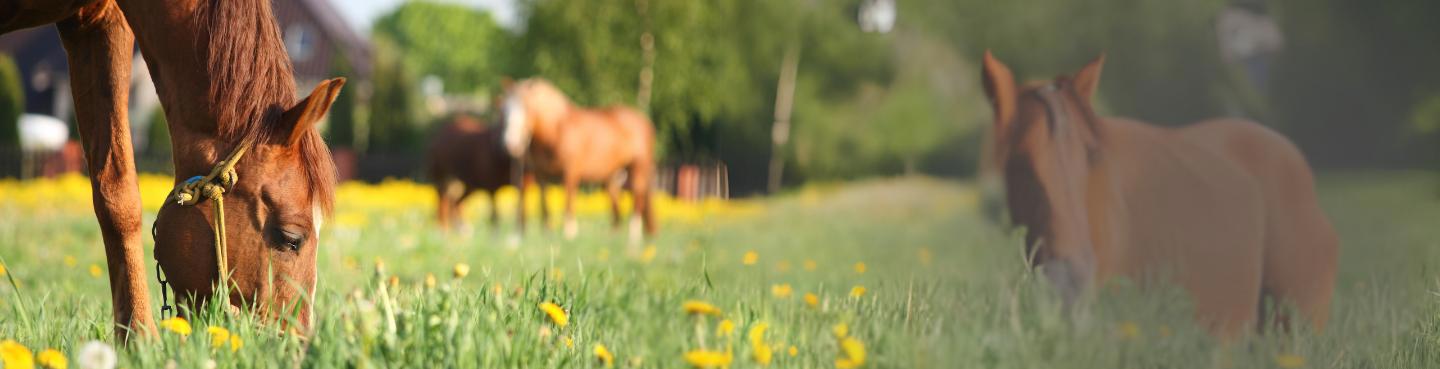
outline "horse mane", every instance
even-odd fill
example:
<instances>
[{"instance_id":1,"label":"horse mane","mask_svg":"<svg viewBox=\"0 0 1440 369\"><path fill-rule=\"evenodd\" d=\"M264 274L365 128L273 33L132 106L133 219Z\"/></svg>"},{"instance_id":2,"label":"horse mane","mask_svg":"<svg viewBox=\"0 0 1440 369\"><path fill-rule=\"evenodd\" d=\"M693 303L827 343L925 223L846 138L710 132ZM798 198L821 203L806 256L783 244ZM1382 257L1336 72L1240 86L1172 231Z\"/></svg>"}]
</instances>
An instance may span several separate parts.
<instances>
[{"instance_id":1,"label":"horse mane","mask_svg":"<svg viewBox=\"0 0 1440 369\"><path fill-rule=\"evenodd\" d=\"M286 110L298 101L292 66L268 0L201 0L197 5L197 47L203 51L209 78L208 96L220 138L230 142L242 142L248 138L257 143L270 142L278 134L283 141L291 130L281 118ZM333 208L336 171L328 148L316 130L310 130L299 141L296 148L309 183L312 199L328 215Z\"/></svg>"}]
</instances>

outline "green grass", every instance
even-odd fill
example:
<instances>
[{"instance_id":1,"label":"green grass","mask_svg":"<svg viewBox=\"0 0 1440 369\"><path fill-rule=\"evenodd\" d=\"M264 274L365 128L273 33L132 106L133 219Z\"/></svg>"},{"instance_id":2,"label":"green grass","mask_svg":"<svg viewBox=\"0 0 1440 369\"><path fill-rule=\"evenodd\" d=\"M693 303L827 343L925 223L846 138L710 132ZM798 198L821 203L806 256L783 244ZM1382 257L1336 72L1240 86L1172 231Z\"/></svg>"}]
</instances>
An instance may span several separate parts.
<instances>
[{"instance_id":1,"label":"green grass","mask_svg":"<svg viewBox=\"0 0 1440 369\"><path fill-rule=\"evenodd\" d=\"M571 242L534 230L518 250L501 247L498 236L479 226L472 237L453 237L431 230L428 208L368 214L365 227L327 226L322 240L315 330L307 343L246 318L214 313L196 314L195 334L185 341L168 332L158 341L137 342L121 352L121 368L151 368L175 359L179 367L199 367L209 359L224 367L601 367L591 350L599 342L616 356L616 367L686 368L682 353L702 347L734 353L734 368L756 367L746 333L757 322L769 323L765 341L782 345L771 367L829 368L841 354L831 327L842 322L866 347L868 368L1277 368L1279 355L1300 357L1308 368L1440 368L1440 273L1440 208L1433 176L1409 173L1360 173L1326 177L1321 189L1324 205L1343 237L1341 270L1330 328L1321 334L1303 331L1265 335L1229 345L1218 344L1193 325L1183 292L1170 289L1139 291L1119 281L1092 304L1064 314L1049 288L1023 265L1018 234L995 227L978 214L974 190L962 184L924 179L883 180L819 188L762 201L763 212L743 218L718 217L698 224L667 223L653 243L659 252L648 264L626 255L624 232L609 232L604 217L582 218L582 238ZM53 347L70 354L87 340L110 338L109 282L86 271L90 264L105 264L98 232L89 209L30 211L0 202L0 258L19 287L0 283L0 339L13 339L37 351ZM716 336L720 318L691 318L680 311L685 300L703 300L718 306L736 327L730 339ZM237 353L210 349L203 330L208 324L230 328L246 341ZM570 325L555 328L535 306L550 300L569 310ZM795 293L787 299L771 295L772 284L790 283ZM451 279L451 268L460 261L473 269L464 279ZM812 309L801 296L815 292L821 301ZM760 256L755 266L741 263L751 249ZM847 296L857 284L868 290L860 299ZM427 272L440 281L433 289L422 285ZM391 274L402 280L398 288L382 287ZM483 200L469 206L470 213L483 214ZM385 273L375 271L374 259L384 259ZM798 349L793 358L783 350L792 344ZM866 273L856 273L856 262L866 263Z\"/></svg>"}]
</instances>

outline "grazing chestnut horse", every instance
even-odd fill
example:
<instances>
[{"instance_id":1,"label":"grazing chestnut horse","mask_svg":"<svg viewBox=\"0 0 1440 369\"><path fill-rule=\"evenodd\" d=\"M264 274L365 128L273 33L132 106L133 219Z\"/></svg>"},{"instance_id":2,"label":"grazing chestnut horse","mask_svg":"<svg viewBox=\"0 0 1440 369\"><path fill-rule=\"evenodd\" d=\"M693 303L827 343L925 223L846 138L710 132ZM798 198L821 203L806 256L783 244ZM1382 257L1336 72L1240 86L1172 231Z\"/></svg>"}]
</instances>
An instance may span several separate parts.
<instances>
[{"instance_id":1,"label":"grazing chestnut horse","mask_svg":"<svg viewBox=\"0 0 1440 369\"><path fill-rule=\"evenodd\" d=\"M171 132L177 190L160 211L153 229L158 263L182 302L201 304L222 279L220 268L226 268L232 304L248 303L278 319L285 309L304 309L314 291L317 236L323 214L333 204L334 170L328 151L315 128L344 83L343 79L323 81L307 99L298 99L292 68L267 0L62 0L48 1L0 0L0 32L55 23L67 51L77 123L91 177L94 205L106 251L117 336L123 338L131 331L146 335L154 331L146 279L148 263L141 248L142 214L126 111L133 47L137 41L154 78ZM310 314L298 314L298 324L308 326Z\"/></svg>"},{"instance_id":2,"label":"grazing chestnut horse","mask_svg":"<svg viewBox=\"0 0 1440 369\"><path fill-rule=\"evenodd\" d=\"M1027 226L1031 260L1060 292L1067 304L1111 277L1128 277L1143 282L1163 279L1185 287L1193 298L1199 320L1216 335L1231 340L1262 320L1287 327L1289 318L1281 311L1265 311L1266 299L1295 309L1319 330L1326 324L1337 267L1338 238L1317 202L1312 174L1300 151L1288 139L1254 122L1235 119L1212 120L1177 129L1160 128L1129 119L1098 117L1090 103L1099 81L1103 55L1073 75L1018 87L1009 69L987 52L983 62L983 81L994 110L995 167L1001 169L1013 224Z\"/></svg>"},{"instance_id":3,"label":"grazing chestnut horse","mask_svg":"<svg viewBox=\"0 0 1440 369\"><path fill-rule=\"evenodd\" d=\"M620 198L623 183L627 181L634 200L632 216L637 213L642 220L644 233L652 236L656 229L649 192L655 174L654 151L654 127L644 113L628 107L615 106L598 109L590 109L574 106L569 99L550 82L535 77L505 85L506 95L504 110L505 129L504 138L506 147L512 156L524 159L525 170L534 172L538 179L559 177L565 189L565 238L574 238L578 231L574 213L574 197L581 182L605 183L613 208L614 226L618 227L621 221ZM631 219L631 245L640 240L640 224Z\"/></svg>"},{"instance_id":4,"label":"grazing chestnut horse","mask_svg":"<svg viewBox=\"0 0 1440 369\"><path fill-rule=\"evenodd\" d=\"M497 190L512 182L512 163L516 160L504 149L501 129L489 126L472 116L456 115L433 136L430 150L427 157L429 174L438 194L437 220L443 229L452 230L463 223L459 206L464 199L476 191L487 191L491 200L490 220L492 227L498 227L498 203L496 199Z\"/></svg>"}]
</instances>

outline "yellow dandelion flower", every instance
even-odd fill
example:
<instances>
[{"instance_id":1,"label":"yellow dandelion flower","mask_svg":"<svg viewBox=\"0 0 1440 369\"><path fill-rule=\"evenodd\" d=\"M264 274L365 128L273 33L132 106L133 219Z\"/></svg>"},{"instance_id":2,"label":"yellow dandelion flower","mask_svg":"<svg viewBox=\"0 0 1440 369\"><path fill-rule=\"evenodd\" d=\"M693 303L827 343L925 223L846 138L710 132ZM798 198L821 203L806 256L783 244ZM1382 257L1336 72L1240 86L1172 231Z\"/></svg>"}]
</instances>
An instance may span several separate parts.
<instances>
[{"instance_id":1,"label":"yellow dandelion flower","mask_svg":"<svg viewBox=\"0 0 1440 369\"><path fill-rule=\"evenodd\" d=\"M818 263L812 259L808 259L803 261L802 266L804 270L809 271L815 271L818 267Z\"/></svg>"},{"instance_id":2,"label":"yellow dandelion flower","mask_svg":"<svg viewBox=\"0 0 1440 369\"><path fill-rule=\"evenodd\" d=\"M760 322L752 326L748 332L747 337L752 344L762 344L765 332L768 328L768 323L764 322Z\"/></svg>"},{"instance_id":3,"label":"yellow dandelion flower","mask_svg":"<svg viewBox=\"0 0 1440 369\"><path fill-rule=\"evenodd\" d=\"M550 272L551 279L558 281L562 281L565 276L564 270L556 268L552 268Z\"/></svg>"},{"instance_id":4,"label":"yellow dandelion flower","mask_svg":"<svg viewBox=\"0 0 1440 369\"><path fill-rule=\"evenodd\" d=\"M391 275L387 280L387 284L390 289L398 289L400 282L399 276L395 276Z\"/></svg>"},{"instance_id":5,"label":"yellow dandelion flower","mask_svg":"<svg viewBox=\"0 0 1440 369\"><path fill-rule=\"evenodd\" d=\"M564 336L563 339L565 345L567 349L569 349L573 348L574 344L573 338L569 336Z\"/></svg>"},{"instance_id":6,"label":"yellow dandelion flower","mask_svg":"<svg viewBox=\"0 0 1440 369\"><path fill-rule=\"evenodd\" d=\"M353 270L358 268L358 262L355 258L351 257L345 257L342 261L342 267L347 270Z\"/></svg>"},{"instance_id":7,"label":"yellow dandelion flower","mask_svg":"<svg viewBox=\"0 0 1440 369\"><path fill-rule=\"evenodd\" d=\"M50 369L66 369L68 366L68 360L66 356L58 350L52 349L47 349L36 355L36 361L41 368Z\"/></svg>"},{"instance_id":8,"label":"yellow dandelion flower","mask_svg":"<svg viewBox=\"0 0 1440 369\"><path fill-rule=\"evenodd\" d=\"M855 272L859 274L863 274L866 272L867 268L866 264L863 262L858 262L854 264L853 268Z\"/></svg>"},{"instance_id":9,"label":"yellow dandelion flower","mask_svg":"<svg viewBox=\"0 0 1440 369\"><path fill-rule=\"evenodd\" d=\"M385 274L385 262L382 257L377 256L373 258L373 263L375 271L380 274Z\"/></svg>"},{"instance_id":10,"label":"yellow dandelion flower","mask_svg":"<svg viewBox=\"0 0 1440 369\"><path fill-rule=\"evenodd\" d=\"M102 276L104 271L98 264L91 264L88 269L89 274L93 277L98 278Z\"/></svg>"},{"instance_id":11,"label":"yellow dandelion flower","mask_svg":"<svg viewBox=\"0 0 1440 369\"><path fill-rule=\"evenodd\" d=\"M771 292L773 296L779 298L787 298L791 296L793 292L793 289L790 284L776 284L772 286Z\"/></svg>"},{"instance_id":12,"label":"yellow dandelion flower","mask_svg":"<svg viewBox=\"0 0 1440 369\"><path fill-rule=\"evenodd\" d=\"M788 348L787 352L789 356L794 357L798 355L798 347L792 345Z\"/></svg>"},{"instance_id":13,"label":"yellow dandelion flower","mask_svg":"<svg viewBox=\"0 0 1440 369\"><path fill-rule=\"evenodd\" d=\"M1136 339L1140 337L1141 333L1140 327L1134 322L1126 321L1119 324L1117 328L1117 331L1121 339L1130 340Z\"/></svg>"},{"instance_id":14,"label":"yellow dandelion flower","mask_svg":"<svg viewBox=\"0 0 1440 369\"><path fill-rule=\"evenodd\" d=\"M865 363L866 355L863 343L852 337L842 338L840 342L842 357L837 359L835 363L838 369L851 369L860 367Z\"/></svg>"},{"instance_id":15,"label":"yellow dandelion flower","mask_svg":"<svg viewBox=\"0 0 1440 369\"><path fill-rule=\"evenodd\" d=\"M470 266L465 263L456 263L453 268L453 275L455 279L461 279L468 275L470 271Z\"/></svg>"},{"instance_id":16,"label":"yellow dandelion flower","mask_svg":"<svg viewBox=\"0 0 1440 369\"><path fill-rule=\"evenodd\" d=\"M721 310L713 305L706 302L695 300L687 300L682 305L682 309L686 314L695 315L704 315L719 316L722 314Z\"/></svg>"},{"instance_id":17,"label":"yellow dandelion flower","mask_svg":"<svg viewBox=\"0 0 1440 369\"><path fill-rule=\"evenodd\" d=\"M5 264L0 264L0 276L5 276L7 273L7 271L4 265Z\"/></svg>"},{"instance_id":18,"label":"yellow dandelion flower","mask_svg":"<svg viewBox=\"0 0 1440 369\"><path fill-rule=\"evenodd\" d=\"M211 348L220 348L228 345L232 353L236 352L243 346L243 342L238 335L232 333L223 327L214 326L210 326L206 328L210 338Z\"/></svg>"},{"instance_id":19,"label":"yellow dandelion flower","mask_svg":"<svg viewBox=\"0 0 1440 369\"><path fill-rule=\"evenodd\" d=\"M921 248L918 250L918 254L921 264L927 266L931 264L933 256L929 248Z\"/></svg>"},{"instance_id":20,"label":"yellow dandelion flower","mask_svg":"<svg viewBox=\"0 0 1440 369\"><path fill-rule=\"evenodd\" d=\"M492 292L498 297L503 296L504 289L502 284L498 282L495 282L492 286Z\"/></svg>"},{"instance_id":21,"label":"yellow dandelion flower","mask_svg":"<svg viewBox=\"0 0 1440 369\"><path fill-rule=\"evenodd\" d=\"M609 248L601 248L598 254L597 259L602 262L608 261L608 260L610 256L610 252Z\"/></svg>"},{"instance_id":22,"label":"yellow dandelion flower","mask_svg":"<svg viewBox=\"0 0 1440 369\"><path fill-rule=\"evenodd\" d=\"M564 328L568 323L568 316L564 310L559 305L549 302L538 304L539 309L545 313L556 326Z\"/></svg>"},{"instance_id":23,"label":"yellow dandelion flower","mask_svg":"<svg viewBox=\"0 0 1440 369\"><path fill-rule=\"evenodd\" d=\"M77 259L74 257L69 255L65 255L63 258L63 264L67 267L73 268L78 264Z\"/></svg>"},{"instance_id":24,"label":"yellow dandelion flower","mask_svg":"<svg viewBox=\"0 0 1440 369\"><path fill-rule=\"evenodd\" d=\"M773 351L769 346L761 345L752 345L752 356L755 362L762 366L768 366L772 360L773 356Z\"/></svg>"},{"instance_id":25,"label":"yellow dandelion flower","mask_svg":"<svg viewBox=\"0 0 1440 369\"><path fill-rule=\"evenodd\" d=\"M187 336L192 333L192 327L184 318L178 317L173 317L161 321L160 326L165 329L182 336Z\"/></svg>"},{"instance_id":26,"label":"yellow dandelion flower","mask_svg":"<svg viewBox=\"0 0 1440 369\"><path fill-rule=\"evenodd\" d=\"M844 323L838 323L832 327L832 332L837 339L842 339L848 337L849 335L848 325Z\"/></svg>"},{"instance_id":27,"label":"yellow dandelion flower","mask_svg":"<svg viewBox=\"0 0 1440 369\"><path fill-rule=\"evenodd\" d=\"M783 260L776 263L776 270L779 272L789 272L792 266L789 260Z\"/></svg>"},{"instance_id":28,"label":"yellow dandelion flower","mask_svg":"<svg viewBox=\"0 0 1440 369\"><path fill-rule=\"evenodd\" d=\"M428 289L432 289L437 285L436 277L431 273L427 273L424 279L424 286Z\"/></svg>"},{"instance_id":29,"label":"yellow dandelion flower","mask_svg":"<svg viewBox=\"0 0 1440 369\"><path fill-rule=\"evenodd\" d=\"M643 263L648 264L655 258L658 253L658 249L652 244L645 246L640 257L640 261Z\"/></svg>"},{"instance_id":30,"label":"yellow dandelion flower","mask_svg":"<svg viewBox=\"0 0 1440 369\"><path fill-rule=\"evenodd\" d=\"M26 347L13 340L0 341L0 363L5 368L21 368L30 369L34 367L34 358L32 352Z\"/></svg>"},{"instance_id":31,"label":"yellow dandelion flower","mask_svg":"<svg viewBox=\"0 0 1440 369\"><path fill-rule=\"evenodd\" d=\"M818 296L813 293L806 293L804 296L805 303L809 306L813 308L818 307L819 301Z\"/></svg>"},{"instance_id":32,"label":"yellow dandelion flower","mask_svg":"<svg viewBox=\"0 0 1440 369\"><path fill-rule=\"evenodd\" d=\"M857 285L851 288L850 297L854 298L858 298L863 297L866 292L866 288L862 286Z\"/></svg>"},{"instance_id":33,"label":"yellow dandelion flower","mask_svg":"<svg viewBox=\"0 0 1440 369\"><path fill-rule=\"evenodd\" d=\"M744 255L742 260L743 264L748 266L756 264L759 260L759 256L756 251L750 250L752 251L747 251Z\"/></svg>"},{"instance_id":34,"label":"yellow dandelion flower","mask_svg":"<svg viewBox=\"0 0 1440 369\"><path fill-rule=\"evenodd\" d=\"M1295 369L1303 367L1306 362L1305 358L1301 356L1292 354L1280 354L1275 357L1275 362L1278 367L1286 369Z\"/></svg>"},{"instance_id":35,"label":"yellow dandelion flower","mask_svg":"<svg viewBox=\"0 0 1440 369\"><path fill-rule=\"evenodd\" d=\"M732 321L728 319L723 319L719 324L717 330L717 336L723 337L727 337L731 335L735 329L735 325Z\"/></svg>"},{"instance_id":36,"label":"yellow dandelion flower","mask_svg":"<svg viewBox=\"0 0 1440 369\"><path fill-rule=\"evenodd\" d=\"M731 364L733 357L731 353L725 352L710 351L704 350L693 350L685 353L683 357L686 362L697 368L715 368L726 367Z\"/></svg>"},{"instance_id":37,"label":"yellow dandelion flower","mask_svg":"<svg viewBox=\"0 0 1440 369\"><path fill-rule=\"evenodd\" d=\"M772 349L764 343L764 336L765 332L768 328L768 324L764 322L760 322L751 327L748 333L747 337L752 347L753 359L762 366L766 366L771 362L773 355Z\"/></svg>"},{"instance_id":38,"label":"yellow dandelion flower","mask_svg":"<svg viewBox=\"0 0 1440 369\"><path fill-rule=\"evenodd\" d=\"M599 362L606 367L612 367L614 362L614 357L612 353L602 344L598 343L594 345L593 352Z\"/></svg>"}]
</instances>

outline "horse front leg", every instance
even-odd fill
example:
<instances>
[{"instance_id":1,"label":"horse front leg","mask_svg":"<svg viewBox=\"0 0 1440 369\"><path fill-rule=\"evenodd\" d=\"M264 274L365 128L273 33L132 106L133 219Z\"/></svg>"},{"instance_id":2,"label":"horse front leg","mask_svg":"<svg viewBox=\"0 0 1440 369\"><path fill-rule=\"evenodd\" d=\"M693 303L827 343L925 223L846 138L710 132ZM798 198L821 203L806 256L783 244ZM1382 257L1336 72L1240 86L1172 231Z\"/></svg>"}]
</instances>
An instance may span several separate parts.
<instances>
[{"instance_id":1,"label":"horse front leg","mask_svg":"<svg viewBox=\"0 0 1440 369\"><path fill-rule=\"evenodd\" d=\"M574 240L578 234L578 224L575 215L575 196L579 186L579 177L568 173L564 177L565 202L564 209L564 236L566 240Z\"/></svg>"},{"instance_id":2,"label":"horse front leg","mask_svg":"<svg viewBox=\"0 0 1440 369\"><path fill-rule=\"evenodd\" d=\"M131 331L148 336L155 332L149 305L144 254L141 241L142 213L127 112L133 40L133 35L120 10L113 1L102 1L80 9L76 14L56 24L67 53L78 129L90 175L94 208L103 238L109 271L116 336L123 341Z\"/></svg>"}]
</instances>

